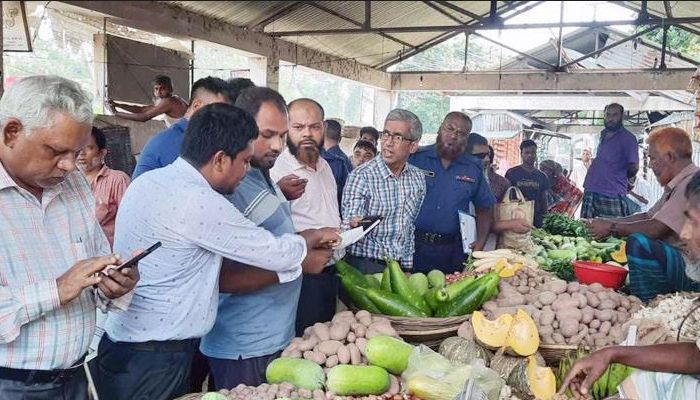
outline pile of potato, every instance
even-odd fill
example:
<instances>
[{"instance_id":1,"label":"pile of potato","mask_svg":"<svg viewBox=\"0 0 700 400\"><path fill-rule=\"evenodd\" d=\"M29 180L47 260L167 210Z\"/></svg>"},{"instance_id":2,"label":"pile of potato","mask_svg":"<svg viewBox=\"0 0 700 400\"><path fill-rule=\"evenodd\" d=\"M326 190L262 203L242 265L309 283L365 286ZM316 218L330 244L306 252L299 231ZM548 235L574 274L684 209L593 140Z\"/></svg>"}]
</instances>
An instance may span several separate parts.
<instances>
[{"instance_id":1,"label":"pile of potato","mask_svg":"<svg viewBox=\"0 0 700 400\"><path fill-rule=\"evenodd\" d=\"M298 388L291 384L286 382L278 385L263 384L257 387L246 386L241 384L236 387L229 390L224 389L217 392L229 400L274 400L279 398L302 399L325 400L421 400L415 396L400 394L390 394L359 397L345 396L337 396L332 392L325 392L321 390L310 391L310 390ZM187 396L187 400L196 398ZM203 397L196 397L203 400Z\"/></svg>"},{"instance_id":2,"label":"pile of potato","mask_svg":"<svg viewBox=\"0 0 700 400\"><path fill-rule=\"evenodd\" d=\"M482 309L488 319L494 319L504 314L513 314L519 307L531 316L537 325L541 339L543 344L572 345L583 345L597 348L620 343L625 339L626 334L621 327L636 312L641 308L642 301L633 296L624 296L599 284L585 285L575 282L568 283L555 278L543 271L532 269L524 269L519 271L511 278L502 279L499 284L499 295L483 305Z\"/></svg>"},{"instance_id":3,"label":"pile of potato","mask_svg":"<svg viewBox=\"0 0 700 400\"><path fill-rule=\"evenodd\" d=\"M377 336L399 337L388 319L372 316L369 312L362 310L354 314L350 311L344 311L336 314L330 322L316 324L306 329L302 338L294 338L291 343L282 353L282 357L303 358L314 362L327 369L331 368L339 364L368 365L365 355L365 347L368 339Z\"/></svg>"}]
</instances>

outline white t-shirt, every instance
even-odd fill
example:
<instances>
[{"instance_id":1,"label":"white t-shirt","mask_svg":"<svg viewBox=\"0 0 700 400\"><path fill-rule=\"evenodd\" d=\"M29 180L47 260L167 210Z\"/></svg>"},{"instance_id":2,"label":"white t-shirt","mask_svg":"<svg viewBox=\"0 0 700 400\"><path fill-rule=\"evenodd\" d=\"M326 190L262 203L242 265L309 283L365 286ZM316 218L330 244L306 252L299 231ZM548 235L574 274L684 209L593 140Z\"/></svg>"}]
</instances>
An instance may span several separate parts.
<instances>
[{"instance_id":1,"label":"white t-shirt","mask_svg":"<svg viewBox=\"0 0 700 400\"><path fill-rule=\"evenodd\" d=\"M654 197L652 193L651 186L648 181L647 181L639 175L634 187L633 192L642 197L646 199L648 202L646 205L634 197L630 195L628 197L637 204L641 207L641 212L645 212L649 210L658 200L658 198L651 198Z\"/></svg>"}]
</instances>

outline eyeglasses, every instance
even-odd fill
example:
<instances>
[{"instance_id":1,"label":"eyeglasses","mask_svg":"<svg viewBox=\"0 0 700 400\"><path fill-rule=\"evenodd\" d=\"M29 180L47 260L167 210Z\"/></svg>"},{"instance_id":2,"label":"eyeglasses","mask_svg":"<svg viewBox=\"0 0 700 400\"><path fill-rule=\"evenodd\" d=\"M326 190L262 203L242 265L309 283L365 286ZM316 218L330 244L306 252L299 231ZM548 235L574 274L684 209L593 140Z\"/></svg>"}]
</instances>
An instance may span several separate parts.
<instances>
[{"instance_id":1,"label":"eyeglasses","mask_svg":"<svg viewBox=\"0 0 700 400\"><path fill-rule=\"evenodd\" d=\"M490 154L488 153L474 153L476 154L472 154L472 156L483 160L484 159Z\"/></svg>"},{"instance_id":2,"label":"eyeglasses","mask_svg":"<svg viewBox=\"0 0 700 400\"><path fill-rule=\"evenodd\" d=\"M414 142L416 140L410 139L405 137L399 133L392 133L385 130L385 131L380 132L381 138L383 141L388 142L391 138L399 144L408 143Z\"/></svg>"}]
</instances>

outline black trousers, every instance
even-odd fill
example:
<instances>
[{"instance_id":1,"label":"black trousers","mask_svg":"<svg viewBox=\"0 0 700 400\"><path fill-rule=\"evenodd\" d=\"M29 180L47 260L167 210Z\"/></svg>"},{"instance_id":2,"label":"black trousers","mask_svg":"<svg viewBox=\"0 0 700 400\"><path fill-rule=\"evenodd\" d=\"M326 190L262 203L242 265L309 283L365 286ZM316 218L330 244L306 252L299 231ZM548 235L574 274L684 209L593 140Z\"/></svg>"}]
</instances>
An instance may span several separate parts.
<instances>
[{"instance_id":1,"label":"black trousers","mask_svg":"<svg viewBox=\"0 0 700 400\"><path fill-rule=\"evenodd\" d=\"M71 380L61 383L32 383L28 384L18 381L4 379L0 379L0 399L5 400L88 400L88 392L87 381L84 369L82 367Z\"/></svg>"},{"instance_id":2,"label":"black trousers","mask_svg":"<svg viewBox=\"0 0 700 400\"><path fill-rule=\"evenodd\" d=\"M280 356L281 351L270 355L246 359L231 360L208 357L211 375L214 379L215 385L215 390L228 389L234 388L240 384L257 387L266 382L266 378L265 374L267 367L272 361Z\"/></svg>"},{"instance_id":3,"label":"black trousers","mask_svg":"<svg viewBox=\"0 0 700 400\"><path fill-rule=\"evenodd\" d=\"M336 275L333 267L329 267L320 274L303 274L302 286L299 300L295 327L297 336L301 337L306 328L313 325L318 322L325 322L330 321L335 313L336 307L336 299L338 295L339 279Z\"/></svg>"},{"instance_id":4,"label":"black trousers","mask_svg":"<svg viewBox=\"0 0 700 400\"><path fill-rule=\"evenodd\" d=\"M105 334L101 339L98 350L99 381L98 392L100 400L170 400L189 393L190 385L190 371L197 341L193 339L189 340L153 343L134 343L114 342Z\"/></svg>"}]
</instances>

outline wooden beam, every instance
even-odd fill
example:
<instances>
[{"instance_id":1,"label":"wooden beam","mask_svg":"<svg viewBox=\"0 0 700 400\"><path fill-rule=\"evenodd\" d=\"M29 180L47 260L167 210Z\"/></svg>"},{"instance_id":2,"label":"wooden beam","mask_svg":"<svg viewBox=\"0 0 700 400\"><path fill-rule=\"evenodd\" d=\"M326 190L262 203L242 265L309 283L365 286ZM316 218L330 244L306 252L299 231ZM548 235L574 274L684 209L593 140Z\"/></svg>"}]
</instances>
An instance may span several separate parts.
<instances>
[{"instance_id":1,"label":"wooden beam","mask_svg":"<svg viewBox=\"0 0 700 400\"><path fill-rule=\"evenodd\" d=\"M118 2L96 1L62 1L62 3L78 9L93 11L109 17L115 22L130 27L186 40L204 40L271 58L310 68L386 90L390 88L391 82L390 74L370 67L351 59L343 59L303 46L270 37L269 35L236 26L192 12L170 4L157 1L122 1Z\"/></svg>"},{"instance_id":2,"label":"wooden beam","mask_svg":"<svg viewBox=\"0 0 700 400\"><path fill-rule=\"evenodd\" d=\"M530 71L507 72L503 71L463 73L414 72L392 73L392 90L450 91L479 92L519 92L524 91L551 92L607 92L685 90L689 78L695 71L694 67L685 69L649 70L578 70L574 72Z\"/></svg>"},{"instance_id":3,"label":"wooden beam","mask_svg":"<svg viewBox=\"0 0 700 400\"><path fill-rule=\"evenodd\" d=\"M329 8L324 6L317 2L313 1L308 4L331 15L361 28L365 28L365 24L358 22ZM409 48L415 48L416 46L390 35L382 33L378 33L378 35L386 38L402 45Z\"/></svg>"},{"instance_id":4,"label":"wooden beam","mask_svg":"<svg viewBox=\"0 0 700 400\"><path fill-rule=\"evenodd\" d=\"M254 21L248 25L249 30L250 29L262 31L266 26L298 9L302 6L305 5L306 1L293 1L284 3L276 10L269 15L263 16L261 20Z\"/></svg>"}]
</instances>

